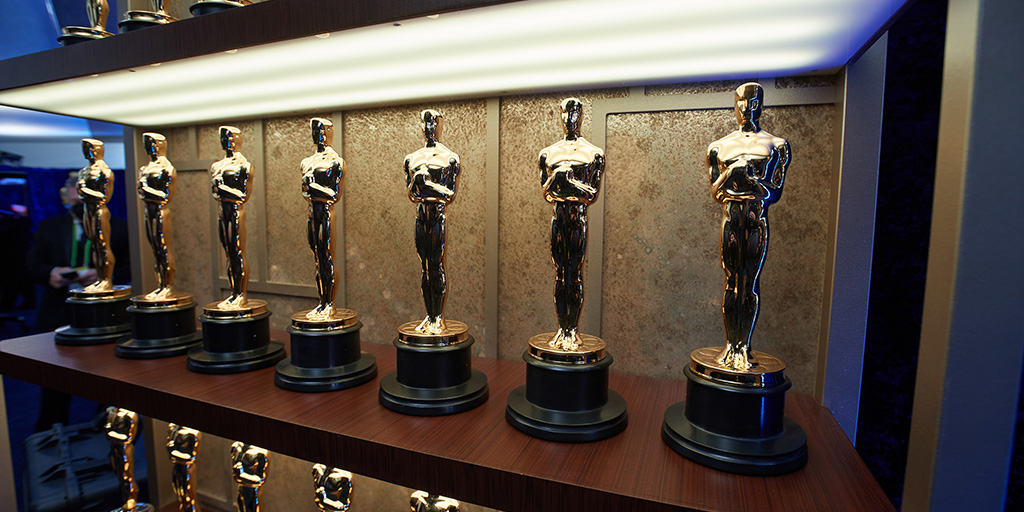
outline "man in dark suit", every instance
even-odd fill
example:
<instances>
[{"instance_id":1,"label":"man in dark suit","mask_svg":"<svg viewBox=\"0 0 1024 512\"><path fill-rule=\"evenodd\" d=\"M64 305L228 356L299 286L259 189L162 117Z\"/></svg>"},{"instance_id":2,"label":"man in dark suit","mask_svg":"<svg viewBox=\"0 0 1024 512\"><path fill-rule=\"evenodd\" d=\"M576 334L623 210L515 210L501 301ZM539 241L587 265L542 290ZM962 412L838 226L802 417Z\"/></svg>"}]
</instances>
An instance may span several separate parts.
<instances>
[{"instance_id":1,"label":"man in dark suit","mask_svg":"<svg viewBox=\"0 0 1024 512\"><path fill-rule=\"evenodd\" d=\"M83 204L75 189L78 174L73 172L61 190L61 196L68 213L40 220L27 256L26 269L30 280L43 286L43 292L38 307L35 328L37 332L49 332L70 322L69 310L65 302L69 287L84 287L97 280L97 274L90 260L88 243L81 224ZM54 423L67 423L70 395L43 388L40 416L35 427L36 432L48 429ZM119 218L111 218L112 245L115 257L114 283L125 283L130 281L130 264L126 221Z\"/></svg>"}]
</instances>

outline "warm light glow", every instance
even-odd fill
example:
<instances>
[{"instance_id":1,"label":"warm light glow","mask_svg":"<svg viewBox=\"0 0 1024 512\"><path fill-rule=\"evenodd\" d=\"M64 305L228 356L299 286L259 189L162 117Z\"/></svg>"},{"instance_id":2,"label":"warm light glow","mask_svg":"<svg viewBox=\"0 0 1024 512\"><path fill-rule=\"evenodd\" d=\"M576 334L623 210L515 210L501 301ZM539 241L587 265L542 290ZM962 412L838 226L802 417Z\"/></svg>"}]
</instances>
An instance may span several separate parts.
<instances>
[{"instance_id":1,"label":"warm light glow","mask_svg":"<svg viewBox=\"0 0 1024 512\"><path fill-rule=\"evenodd\" d=\"M768 3L732 0L532 0L332 33L236 50L19 89L0 92L0 103L140 126L178 124L314 110L339 109L440 98L491 95L531 90L680 82L723 78L785 76L833 69L846 63L907 0L778 0Z\"/></svg>"}]
</instances>

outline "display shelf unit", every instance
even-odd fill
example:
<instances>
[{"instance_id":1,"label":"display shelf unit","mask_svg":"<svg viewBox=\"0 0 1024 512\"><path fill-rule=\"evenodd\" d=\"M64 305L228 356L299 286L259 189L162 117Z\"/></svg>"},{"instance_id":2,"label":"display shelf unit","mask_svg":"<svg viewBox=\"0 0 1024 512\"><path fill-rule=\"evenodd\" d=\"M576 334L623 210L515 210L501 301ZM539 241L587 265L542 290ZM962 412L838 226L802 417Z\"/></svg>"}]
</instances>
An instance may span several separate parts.
<instances>
[{"instance_id":1,"label":"display shelf unit","mask_svg":"<svg viewBox=\"0 0 1024 512\"><path fill-rule=\"evenodd\" d=\"M76 347L56 346L50 333L0 342L0 374L133 410L160 420L178 422L204 432L257 445L298 458L344 468L358 474L507 511L570 510L707 510L720 511L775 510L892 510L892 506L829 412L810 396L792 393L787 398L786 412L808 432L808 466L794 473L775 477L740 476L709 469L682 458L662 442L660 432L665 408L685 398L685 381L611 373L610 387L623 395L629 404L629 427L619 436L595 443L561 444L534 439L519 432L505 422L505 397L525 380L525 363L474 357L473 366L488 375L491 397L483 406L461 414L435 418L404 416L378 405L379 378L353 389L323 394L302 394L275 387L272 368L238 375L204 375L186 371L184 356L153 360L116 359L111 345ZM363 343L363 349L377 357L380 376L395 370L394 348L389 344Z\"/></svg>"},{"instance_id":2,"label":"display shelf unit","mask_svg":"<svg viewBox=\"0 0 1024 512\"><path fill-rule=\"evenodd\" d=\"M209 15L184 19L159 27L135 31L81 44L0 60L0 90L35 85L53 81L121 70L301 37L402 20L416 17L513 2L518 0L373 0L272 0Z\"/></svg>"}]
</instances>

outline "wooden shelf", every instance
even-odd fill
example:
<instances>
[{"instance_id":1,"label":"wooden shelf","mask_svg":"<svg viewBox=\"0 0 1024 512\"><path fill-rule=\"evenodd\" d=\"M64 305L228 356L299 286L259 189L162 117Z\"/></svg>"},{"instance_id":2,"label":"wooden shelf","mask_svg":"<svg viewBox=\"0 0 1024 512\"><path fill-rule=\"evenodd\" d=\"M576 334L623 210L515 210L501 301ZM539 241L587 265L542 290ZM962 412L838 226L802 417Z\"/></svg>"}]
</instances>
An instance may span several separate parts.
<instances>
[{"instance_id":1,"label":"wooden shelf","mask_svg":"<svg viewBox=\"0 0 1024 512\"><path fill-rule=\"evenodd\" d=\"M804 470L772 478L739 476L708 469L680 457L663 443L659 434L665 409L684 398L685 382L612 373L609 386L623 395L629 404L629 425L624 433L605 441L581 444L560 444L533 439L513 429L504 419L507 393L525 383L525 362L474 358L474 366L488 375L491 398L481 407L459 415L434 418L403 416L378 405L379 378L354 389L324 394L305 394L282 390L273 384L273 368L237 375L202 375L186 370L184 356L155 360L116 359L111 345L77 347L55 346L49 333L0 342L0 374L137 411L161 420L178 422L208 433L254 444L295 457L345 468L351 472L503 510L704 510L727 511L771 510L892 510L892 506L829 412L808 395L788 394L786 414L803 426L808 436L809 461ZM389 344L363 343L363 350L376 356L381 377L395 369L395 349Z\"/></svg>"},{"instance_id":2,"label":"wooden shelf","mask_svg":"<svg viewBox=\"0 0 1024 512\"><path fill-rule=\"evenodd\" d=\"M103 39L7 59L0 61L0 90L4 90L93 74L121 70L312 35L396 21L433 14L506 3L514 0L272 0L208 15L180 20L165 26L139 30Z\"/></svg>"}]
</instances>

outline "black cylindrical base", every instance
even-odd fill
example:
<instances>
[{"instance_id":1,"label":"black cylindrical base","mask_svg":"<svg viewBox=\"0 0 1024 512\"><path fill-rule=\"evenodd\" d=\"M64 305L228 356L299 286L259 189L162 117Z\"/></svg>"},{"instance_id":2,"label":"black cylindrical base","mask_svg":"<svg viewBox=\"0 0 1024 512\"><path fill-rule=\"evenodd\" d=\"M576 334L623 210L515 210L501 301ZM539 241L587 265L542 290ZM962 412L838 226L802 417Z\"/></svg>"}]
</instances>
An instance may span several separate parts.
<instances>
[{"instance_id":1,"label":"black cylindrical base","mask_svg":"<svg viewBox=\"0 0 1024 512\"><path fill-rule=\"evenodd\" d=\"M270 340L269 325L270 312L252 317L237 319L216 319L201 315L203 343L201 347L196 347L188 352L187 368L198 373L219 374L241 373L273 366L285 357L283 342Z\"/></svg>"},{"instance_id":2,"label":"black cylindrical base","mask_svg":"<svg viewBox=\"0 0 1024 512\"><path fill-rule=\"evenodd\" d=\"M304 330L293 326L287 329L290 335L291 357L277 363L275 375L275 384L284 389L303 392L321 392L334 391L353 387L372 380L378 374L374 356L360 351L359 329L363 326L360 322L348 328L336 330Z\"/></svg>"},{"instance_id":3,"label":"black cylindrical base","mask_svg":"<svg viewBox=\"0 0 1024 512\"><path fill-rule=\"evenodd\" d=\"M200 344L203 336L196 329L194 310L197 304L191 303L183 306L160 308L140 308L132 306L127 309L131 320L131 338L118 341L115 350L115 356L131 359L151 359L183 355Z\"/></svg>"},{"instance_id":4,"label":"black cylindrical base","mask_svg":"<svg viewBox=\"0 0 1024 512\"><path fill-rule=\"evenodd\" d=\"M383 377L380 384L379 401L384 407L400 413L419 416L437 416L459 413L477 407L486 401L489 392L485 375L471 366L471 349L474 339L471 335L467 341L447 346L413 346L395 339L394 344L397 349L397 370Z\"/></svg>"},{"instance_id":5,"label":"black cylindrical base","mask_svg":"<svg viewBox=\"0 0 1024 512\"><path fill-rule=\"evenodd\" d=\"M70 298L66 300L70 311L71 321L70 325L58 328L55 332L55 343L59 345L91 345L111 343L129 335L131 327L130 319L127 310L130 298L126 296L122 298L102 299L89 300Z\"/></svg>"},{"instance_id":6,"label":"black cylindrical base","mask_svg":"<svg viewBox=\"0 0 1024 512\"><path fill-rule=\"evenodd\" d=\"M166 23L151 20L133 19L127 19L118 23L119 30L121 34L145 28L163 25L166 25Z\"/></svg>"},{"instance_id":7,"label":"black cylindrical base","mask_svg":"<svg viewBox=\"0 0 1024 512\"><path fill-rule=\"evenodd\" d=\"M807 461L806 434L801 427L784 415L784 394L792 385L788 378L781 385L765 387L745 387L712 381L696 375L687 367L684 372L687 377L687 400L673 405L666 410L663 426L663 440L676 452L703 465L724 471L742 474L764 476L788 473L803 467Z\"/></svg>"},{"instance_id":8,"label":"black cylindrical base","mask_svg":"<svg viewBox=\"0 0 1024 512\"><path fill-rule=\"evenodd\" d=\"M611 437L625 430L628 420L626 403L622 396L608 388L608 370L614 359L609 355L593 363L575 364L547 362L538 360L526 351L522 357L527 363L526 385L515 389L509 394L505 419L515 428L531 436L550 441L565 442L589 442Z\"/></svg>"},{"instance_id":9,"label":"black cylindrical base","mask_svg":"<svg viewBox=\"0 0 1024 512\"><path fill-rule=\"evenodd\" d=\"M195 2L188 8L193 17L214 13L237 7L236 5L216 2Z\"/></svg>"}]
</instances>

